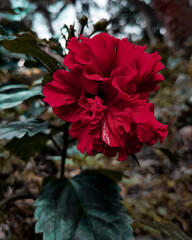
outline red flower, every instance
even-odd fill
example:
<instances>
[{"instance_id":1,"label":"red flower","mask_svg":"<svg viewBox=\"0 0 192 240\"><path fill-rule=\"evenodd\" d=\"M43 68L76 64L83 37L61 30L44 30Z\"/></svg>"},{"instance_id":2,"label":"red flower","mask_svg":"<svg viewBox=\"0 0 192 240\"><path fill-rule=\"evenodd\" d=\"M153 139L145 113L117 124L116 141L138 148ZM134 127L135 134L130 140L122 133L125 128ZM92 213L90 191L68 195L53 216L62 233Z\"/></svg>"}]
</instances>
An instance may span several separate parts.
<instances>
[{"instance_id":1,"label":"red flower","mask_svg":"<svg viewBox=\"0 0 192 240\"><path fill-rule=\"evenodd\" d=\"M59 70L54 73L52 82L46 84L43 89L44 99L52 108L54 113L62 119L73 123L69 132L71 136L79 140L78 148L82 154L86 151L89 155L99 152L101 152L109 156L114 156L119 152L118 160L126 160L128 155L140 151L143 143L150 145L154 144L159 138L162 143L168 132L168 125L163 125L155 119L154 114L153 104L147 102L149 93L158 89L157 84L164 79L162 75L157 73L164 67L160 61L161 59L157 52L153 54L149 54L145 52L146 48L129 43L127 39L117 39L105 33L100 33L91 39L80 36L80 41L73 37L68 44L69 52L64 61L69 71L63 70Z\"/></svg>"}]
</instances>

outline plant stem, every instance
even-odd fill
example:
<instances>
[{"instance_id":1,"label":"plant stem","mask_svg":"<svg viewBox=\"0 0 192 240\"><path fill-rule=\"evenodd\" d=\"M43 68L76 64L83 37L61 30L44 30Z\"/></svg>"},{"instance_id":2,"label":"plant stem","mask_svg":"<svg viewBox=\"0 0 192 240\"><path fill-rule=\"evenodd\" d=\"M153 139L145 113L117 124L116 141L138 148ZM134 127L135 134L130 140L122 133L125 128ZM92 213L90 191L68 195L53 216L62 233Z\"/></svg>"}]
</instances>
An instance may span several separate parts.
<instances>
[{"instance_id":1,"label":"plant stem","mask_svg":"<svg viewBox=\"0 0 192 240\"><path fill-rule=\"evenodd\" d=\"M65 169L65 165L67 153L67 149L69 145L69 134L68 132L69 128L69 124L71 123L67 122L66 123L64 127L63 134L64 134L63 137L63 145L64 145L62 150L62 154L61 158L62 156L61 165L61 171L60 178L63 178L64 177Z\"/></svg>"},{"instance_id":2,"label":"plant stem","mask_svg":"<svg viewBox=\"0 0 192 240\"><path fill-rule=\"evenodd\" d=\"M37 197L36 195L29 192L26 192L22 193L14 194L7 198L0 201L0 207L10 202L22 199L34 199L34 201Z\"/></svg>"},{"instance_id":3,"label":"plant stem","mask_svg":"<svg viewBox=\"0 0 192 240\"><path fill-rule=\"evenodd\" d=\"M78 35L82 35L84 31L85 25L82 25L81 28L80 34Z\"/></svg>"},{"instance_id":4,"label":"plant stem","mask_svg":"<svg viewBox=\"0 0 192 240\"><path fill-rule=\"evenodd\" d=\"M89 38L97 31L93 30L88 37Z\"/></svg>"}]
</instances>

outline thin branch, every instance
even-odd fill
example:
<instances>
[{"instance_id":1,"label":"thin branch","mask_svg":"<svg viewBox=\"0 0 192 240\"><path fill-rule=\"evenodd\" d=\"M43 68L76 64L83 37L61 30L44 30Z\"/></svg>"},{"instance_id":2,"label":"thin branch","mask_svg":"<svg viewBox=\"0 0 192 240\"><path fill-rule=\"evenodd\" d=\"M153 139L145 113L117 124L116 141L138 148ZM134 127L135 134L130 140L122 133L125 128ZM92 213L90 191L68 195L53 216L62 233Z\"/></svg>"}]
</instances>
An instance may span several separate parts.
<instances>
[{"instance_id":1,"label":"thin branch","mask_svg":"<svg viewBox=\"0 0 192 240\"><path fill-rule=\"evenodd\" d=\"M88 35L88 39L89 38L94 34L97 32L94 30Z\"/></svg>"},{"instance_id":2,"label":"thin branch","mask_svg":"<svg viewBox=\"0 0 192 240\"><path fill-rule=\"evenodd\" d=\"M33 199L35 200L37 196L29 192L26 192L22 193L14 194L7 198L0 201L0 207L10 202L23 199Z\"/></svg>"},{"instance_id":3,"label":"thin branch","mask_svg":"<svg viewBox=\"0 0 192 240\"><path fill-rule=\"evenodd\" d=\"M64 4L55 16L54 19L54 20L58 18L59 16L67 6L68 4L69 3L64 3Z\"/></svg>"},{"instance_id":4,"label":"thin branch","mask_svg":"<svg viewBox=\"0 0 192 240\"><path fill-rule=\"evenodd\" d=\"M62 154L62 150L55 140L51 135L51 134L48 135L49 137L52 141L55 146L60 154Z\"/></svg>"},{"instance_id":5,"label":"thin branch","mask_svg":"<svg viewBox=\"0 0 192 240\"><path fill-rule=\"evenodd\" d=\"M159 19L155 13L154 9L148 4L139 0L127 0L128 4L131 4L135 6L143 21L145 21L147 26L146 27L146 32L148 37L151 44L154 45L157 43L157 39L153 31L153 27L156 23L156 25L160 24L160 20Z\"/></svg>"},{"instance_id":6,"label":"thin branch","mask_svg":"<svg viewBox=\"0 0 192 240\"><path fill-rule=\"evenodd\" d=\"M81 28L80 34L78 35L82 35L84 31L85 25L82 25Z\"/></svg>"}]
</instances>

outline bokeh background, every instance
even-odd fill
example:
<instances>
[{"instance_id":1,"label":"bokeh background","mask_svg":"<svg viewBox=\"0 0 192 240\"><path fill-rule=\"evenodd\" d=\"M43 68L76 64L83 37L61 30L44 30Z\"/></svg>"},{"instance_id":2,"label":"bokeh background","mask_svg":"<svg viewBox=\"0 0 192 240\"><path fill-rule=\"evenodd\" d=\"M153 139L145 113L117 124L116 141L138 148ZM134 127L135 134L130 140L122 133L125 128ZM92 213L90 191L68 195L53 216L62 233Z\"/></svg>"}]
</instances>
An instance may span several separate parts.
<instances>
[{"instance_id":1,"label":"bokeh background","mask_svg":"<svg viewBox=\"0 0 192 240\"><path fill-rule=\"evenodd\" d=\"M135 44L146 45L149 53L158 51L166 68L161 72L165 78L158 91L150 96L150 100L155 106L155 114L158 120L165 124L169 124L169 134L162 146L158 143L151 147L144 146L142 151L137 154L140 166L130 157L127 161L118 163L115 159L108 159L101 154L91 157L79 153L76 149L76 143L72 142L68 151L67 168L67 176L73 176L86 168L95 168L116 169L124 172L125 176L119 183L122 189L121 193L124 199L124 203L130 216L135 220L133 224L136 240L161 240L170 239L158 231L137 222L144 220L162 222L171 221L192 238L192 100L192 0L98 0L92 1L86 0L0 0L0 34L5 30L12 35L30 31L40 39L46 39L51 49L59 54L62 60L67 52L66 45L66 40L73 31L78 36L82 28L80 21L83 15L87 16L88 22L84 29L84 37L103 31L120 38L127 38ZM34 235L34 214L33 199L17 199L18 193L29 192L35 196L41 189L43 178L56 175L58 171L60 158L55 147L50 140L36 137L30 139L26 137L20 140L16 139L9 141L1 140L0 151L0 240L27 240L42 239L42 235ZM33 86L40 86L50 79L50 75L42 65L29 56L9 52L0 45L0 89L7 85L26 84ZM32 100L24 102L16 107L0 111L0 121L2 125L13 121L39 117L50 122L58 127L63 122L52 114L51 110L40 100ZM55 130L53 139L62 145L61 134ZM15 199L10 198L15 195Z\"/></svg>"}]
</instances>

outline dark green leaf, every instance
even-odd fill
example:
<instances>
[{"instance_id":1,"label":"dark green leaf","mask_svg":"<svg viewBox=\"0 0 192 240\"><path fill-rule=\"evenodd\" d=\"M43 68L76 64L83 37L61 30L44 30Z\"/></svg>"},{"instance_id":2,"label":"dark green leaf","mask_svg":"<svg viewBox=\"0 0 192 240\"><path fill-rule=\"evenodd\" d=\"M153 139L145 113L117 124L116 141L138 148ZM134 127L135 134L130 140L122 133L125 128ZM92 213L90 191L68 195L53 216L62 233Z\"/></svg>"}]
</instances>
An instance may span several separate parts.
<instances>
[{"instance_id":1,"label":"dark green leaf","mask_svg":"<svg viewBox=\"0 0 192 240\"><path fill-rule=\"evenodd\" d=\"M143 222L141 223L147 226L151 227L160 231L168 236L170 240L192 240L192 239L179 229L176 225L171 222L162 223L156 222Z\"/></svg>"},{"instance_id":2,"label":"dark green leaf","mask_svg":"<svg viewBox=\"0 0 192 240\"><path fill-rule=\"evenodd\" d=\"M6 13L15 15L18 14L14 11L15 10L10 7L6 7L8 8L2 9L1 10L0 9L1 13Z\"/></svg>"},{"instance_id":3,"label":"dark green leaf","mask_svg":"<svg viewBox=\"0 0 192 240\"><path fill-rule=\"evenodd\" d=\"M28 60L25 60L24 65L26 68L35 68L33 67L37 68L41 67L41 64L39 62L32 60L28 59L30 60L26 59Z\"/></svg>"},{"instance_id":4,"label":"dark green leaf","mask_svg":"<svg viewBox=\"0 0 192 240\"><path fill-rule=\"evenodd\" d=\"M131 157L135 160L139 167L140 167L140 165L139 161L136 156L135 154L131 154Z\"/></svg>"},{"instance_id":5,"label":"dark green leaf","mask_svg":"<svg viewBox=\"0 0 192 240\"><path fill-rule=\"evenodd\" d=\"M11 108L16 106L20 104L24 101L30 98L37 96L43 96L42 91L43 90L39 87L37 87L30 90L24 90L14 93L1 93L0 96L0 110L5 109Z\"/></svg>"},{"instance_id":6,"label":"dark green leaf","mask_svg":"<svg viewBox=\"0 0 192 240\"><path fill-rule=\"evenodd\" d=\"M121 171L112 170L104 169L90 169L83 171L87 173L92 173L94 174L99 173L104 175L108 177L114 181L117 182L122 181L120 180L124 177L128 177Z\"/></svg>"},{"instance_id":7,"label":"dark green leaf","mask_svg":"<svg viewBox=\"0 0 192 240\"><path fill-rule=\"evenodd\" d=\"M1 87L0 88L0 93L9 92L14 90L23 89L25 90L28 89L28 85L20 84L8 84L10 85L5 85Z\"/></svg>"},{"instance_id":8,"label":"dark green leaf","mask_svg":"<svg viewBox=\"0 0 192 240\"><path fill-rule=\"evenodd\" d=\"M66 67L63 63L63 61L64 57L59 54L58 53L51 50L52 48L50 43L52 42L50 40L49 45L48 43L47 45L48 41L44 39L40 41L42 42L42 43L41 47L43 51L44 51L52 57L57 60L57 61L60 65L62 68L66 69Z\"/></svg>"},{"instance_id":9,"label":"dark green leaf","mask_svg":"<svg viewBox=\"0 0 192 240\"><path fill-rule=\"evenodd\" d=\"M18 138L22 138L27 132L29 136L33 136L45 130L49 125L49 123L39 119L27 119L29 120L13 122L6 125L0 127L0 139L5 139L9 140L15 137Z\"/></svg>"},{"instance_id":10,"label":"dark green leaf","mask_svg":"<svg viewBox=\"0 0 192 240\"><path fill-rule=\"evenodd\" d=\"M15 53L21 53L27 55L29 55L38 59L43 63L45 64L47 68L51 71L55 71L58 67L58 61L43 50L41 48L39 45L38 40L33 34L29 33L24 33L20 35L15 39L11 40L5 39L0 41L0 45L1 45L9 51Z\"/></svg>"},{"instance_id":11,"label":"dark green leaf","mask_svg":"<svg viewBox=\"0 0 192 240\"><path fill-rule=\"evenodd\" d=\"M158 148L163 154L169 158L170 162L177 164L178 163L178 159L175 154L172 153L169 149L165 148Z\"/></svg>"},{"instance_id":12,"label":"dark green leaf","mask_svg":"<svg viewBox=\"0 0 192 240\"><path fill-rule=\"evenodd\" d=\"M21 139L16 139L16 138L12 140L8 143L6 144L5 148L11 152L11 153L15 154L23 160L26 161L28 161L30 157L35 155L35 153L40 152L46 144L46 143L49 139L49 137L45 135L39 134L36 135L31 137L30 137L26 135Z\"/></svg>"},{"instance_id":13,"label":"dark green leaf","mask_svg":"<svg viewBox=\"0 0 192 240\"><path fill-rule=\"evenodd\" d=\"M0 25L0 40L3 40L5 39L12 40L16 38L10 34Z\"/></svg>"},{"instance_id":14,"label":"dark green leaf","mask_svg":"<svg viewBox=\"0 0 192 240\"><path fill-rule=\"evenodd\" d=\"M109 178L101 174L85 172L71 179L64 179L46 184L35 203L36 208L35 217L37 219L36 228L36 232L39 233L43 232L44 240L115 240L119 239L124 240L133 240L134 238L131 226L131 220L121 203L121 198L119 194L119 187Z\"/></svg>"}]
</instances>

